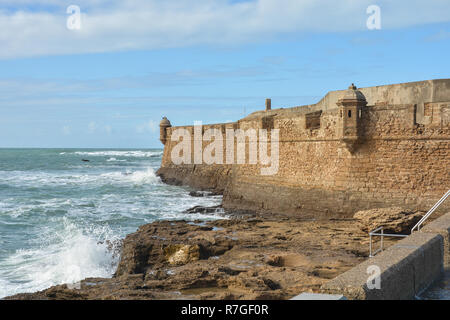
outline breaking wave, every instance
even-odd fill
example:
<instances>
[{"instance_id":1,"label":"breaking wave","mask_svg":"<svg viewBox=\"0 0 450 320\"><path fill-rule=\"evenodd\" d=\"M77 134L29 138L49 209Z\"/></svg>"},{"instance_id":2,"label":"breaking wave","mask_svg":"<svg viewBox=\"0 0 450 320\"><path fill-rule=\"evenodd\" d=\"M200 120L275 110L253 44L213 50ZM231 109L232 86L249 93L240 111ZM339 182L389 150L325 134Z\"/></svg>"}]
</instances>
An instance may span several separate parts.
<instances>
[{"instance_id":1,"label":"breaking wave","mask_svg":"<svg viewBox=\"0 0 450 320\"><path fill-rule=\"evenodd\" d=\"M32 249L19 249L2 263L0 270L0 297L17 293L39 291L54 285L67 283L72 284L88 277L111 277L118 263L118 240L108 227L81 227L63 217L59 222L60 229L56 232L53 228L44 232L42 236L36 240L39 245Z\"/></svg>"},{"instance_id":2,"label":"breaking wave","mask_svg":"<svg viewBox=\"0 0 450 320\"><path fill-rule=\"evenodd\" d=\"M151 168L143 170L129 171L120 171L98 174L79 174L40 172L5 171L0 171L0 178L3 184L22 187L40 187L48 185L54 186L57 185L81 185L85 184L90 185L127 184L156 184L160 183L160 179L156 176L155 171Z\"/></svg>"},{"instance_id":3,"label":"breaking wave","mask_svg":"<svg viewBox=\"0 0 450 320\"><path fill-rule=\"evenodd\" d=\"M124 159L121 159L119 160L113 157L110 158L105 161L110 162L125 162L128 160Z\"/></svg>"},{"instance_id":4,"label":"breaking wave","mask_svg":"<svg viewBox=\"0 0 450 320\"><path fill-rule=\"evenodd\" d=\"M90 152L86 151L76 151L78 152L73 152L73 154L86 156L101 156L118 157L116 156L123 157L135 157L139 158L150 157L158 157L162 155L164 153L161 151L94 151ZM63 152L59 154L67 154Z\"/></svg>"}]
</instances>

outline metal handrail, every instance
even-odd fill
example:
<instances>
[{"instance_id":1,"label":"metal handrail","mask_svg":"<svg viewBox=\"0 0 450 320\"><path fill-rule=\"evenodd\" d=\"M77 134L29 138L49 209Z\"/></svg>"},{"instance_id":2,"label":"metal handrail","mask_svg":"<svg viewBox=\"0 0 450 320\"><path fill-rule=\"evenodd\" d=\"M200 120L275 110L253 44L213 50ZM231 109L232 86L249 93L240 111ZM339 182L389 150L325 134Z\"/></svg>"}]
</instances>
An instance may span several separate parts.
<instances>
[{"instance_id":1,"label":"metal handrail","mask_svg":"<svg viewBox=\"0 0 450 320\"><path fill-rule=\"evenodd\" d=\"M383 241L384 237L406 237L409 235L395 234L385 234L384 231L384 227L382 226L375 229L370 232L369 231L370 243L370 252L369 257L373 257L379 252L383 251L384 247L383 246ZM380 248L374 251L373 252L373 247L372 245L373 241L372 240L372 236L379 236L381 237ZM381 231L381 233L377 233L377 231Z\"/></svg>"},{"instance_id":2,"label":"metal handrail","mask_svg":"<svg viewBox=\"0 0 450 320\"><path fill-rule=\"evenodd\" d=\"M420 229L420 227L431 214L450 196L450 190L448 190L444 196L425 214L415 226L411 229L411 234L417 227L417 231L421 230Z\"/></svg>"},{"instance_id":3,"label":"metal handrail","mask_svg":"<svg viewBox=\"0 0 450 320\"><path fill-rule=\"evenodd\" d=\"M395 234L385 234L384 232L384 228L385 227L381 226L369 232L370 240L370 253L369 257L373 257L379 252L383 251L383 241L384 237L406 237L409 235ZM420 231L420 227L437 208L450 196L450 190L448 190L446 194L437 202L435 204L419 221L411 230L411 235L413 232L417 227L417 231ZM380 236L381 238L380 248L374 251L373 250L372 240L372 236ZM377 231L382 231L378 234Z\"/></svg>"}]
</instances>

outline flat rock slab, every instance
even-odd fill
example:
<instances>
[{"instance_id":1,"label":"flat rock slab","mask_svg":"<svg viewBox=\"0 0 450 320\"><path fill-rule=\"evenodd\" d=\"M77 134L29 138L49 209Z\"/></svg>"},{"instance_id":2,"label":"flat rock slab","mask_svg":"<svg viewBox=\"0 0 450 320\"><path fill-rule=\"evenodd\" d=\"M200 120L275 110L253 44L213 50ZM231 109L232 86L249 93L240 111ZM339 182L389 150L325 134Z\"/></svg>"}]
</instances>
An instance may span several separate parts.
<instances>
[{"instance_id":1,"label":"flat rock slab","mask_svg":"<svg viewBox=\"0 0 450 320\"><path fill-rule=\"evenodd\" d=\"M342 295L325 294L311 293L302 293L290 299L291 300L348 300Z\"/></svg>"},{"instance_id":2,"label":"flat rock slab","mask_svg":"<svg viewBox=\"0 0 450 320\"><path fill-rule=\"evenodd\" d=\"M392 207L388 208L378 208L360 211L355 214L354 218L358 220L358 224L362 231L369 232L383 225L385 233L406 234L409 234L412 227L424 216L426 212L420 211L411 211L398 207Z\"/></svg>"}]
</instances>

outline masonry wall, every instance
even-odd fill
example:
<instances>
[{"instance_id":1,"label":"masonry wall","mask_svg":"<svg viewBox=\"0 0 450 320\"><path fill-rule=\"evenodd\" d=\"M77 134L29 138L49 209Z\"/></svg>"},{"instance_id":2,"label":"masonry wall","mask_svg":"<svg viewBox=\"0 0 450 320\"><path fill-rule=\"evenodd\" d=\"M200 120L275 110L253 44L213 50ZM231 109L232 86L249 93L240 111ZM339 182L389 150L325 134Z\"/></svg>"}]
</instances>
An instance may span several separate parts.
<instances>
[{"instance_id":1,"label":"masonry wall","mask_svg":"<svg viewBox=\"0 0 450 320\"><path fill-rule=\"evenodd\" d=\"M179 185L188 185L200 189L207 189L219 192L224 192L225 188L228 183L233 166L224 164L219 165L213 164L209 165L201 164L194 164L194 144L199 141L194 138L194 126L180 126L178 127L171 127L167 129L168 138L164 150L161 167L158 171L158 175L167 183ZM171 158L172 151L179 141L171 141L172 132L177 129L185 129L191 134L191 154L192 164L174 165ZM232 129L236 128L236 123L228 123L226 124L220 124L204 125L202 134L209 129L217 129L224 133L227 128ZM200 141L203 149L210 143ZM225 143L222 149L223 156L226 154Z\"/></svg>"},{"instance_id":2,"label":"masonry wall","mask_svg":"<svg viewBox=\"0 0 450 320\"><path fill-rule=\"evenodd\" d=\"M266 112L258 112L234 123L210 125L223 131L227 128L242 129L276 128L280 130L279 156L279 170L275 175L265 176L260 174L260 165L174 165L170 159L171 151L177 142L168 141L165 146L163 161L159 174L168 182L187 184L197 188L215 189L224 193L223 205L228 208L309 215L314 216L338 214L352 215L355 211L377 207L400 206L413 209L429 209L450 187L450 101L450 96L441 94L440 101L424 102L423 115L414 99L391 100L388 88L376 87L384 93L380 99L372 91L370 101L374 103L363 108L361 115L362 136L353 153L342 143L339 136L340 113L337 107L333 108L329 97L325 108L323 100L317 105L288 109L277 109ZM440 210L450 209L448 201ZM168 137L178 127L169 128ZM193 132L193 126L182 127ZM316 111L321 111L318 124ZM418 123L418 117L427 122ZM429 90L420 83L422 90ZM410 102L397 104L388 101L400 102ZM383 95L388 100L382 101Z\"/></svg>"}]
</instances>

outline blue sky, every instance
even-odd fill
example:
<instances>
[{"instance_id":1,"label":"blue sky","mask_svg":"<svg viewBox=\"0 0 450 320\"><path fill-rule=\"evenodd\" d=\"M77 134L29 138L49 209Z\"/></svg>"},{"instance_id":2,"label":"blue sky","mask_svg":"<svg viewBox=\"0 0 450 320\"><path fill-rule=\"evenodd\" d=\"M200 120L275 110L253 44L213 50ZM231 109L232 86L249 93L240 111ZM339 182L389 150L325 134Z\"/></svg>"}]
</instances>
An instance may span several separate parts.
<instances>
[{"instance_id":1,"label":"blue sky","mask_svg":"<svg viewBox=\"0 0 450 320\"><path fill-rule=\"evenodd\" d=\"M289 107L317 102L328 91L346 88L352 81L360 87L439 78L449 78L450 64L450 1L387 1L269 0L247 1L205 0L130 0L120 1L0 0L0 147L88 147L131 148L160 147L158 124L162 116L167 116L173 125L191 124L198 119L205 123L234 121L253 111L263 109L265 98L272 97L272 107ZM66 28L67 8L72 3L81 8L81 30L70 30ZM366 25L368 5L379 5L381 12L381 30L369 30Z\"/></svg>"}]
</instances>

